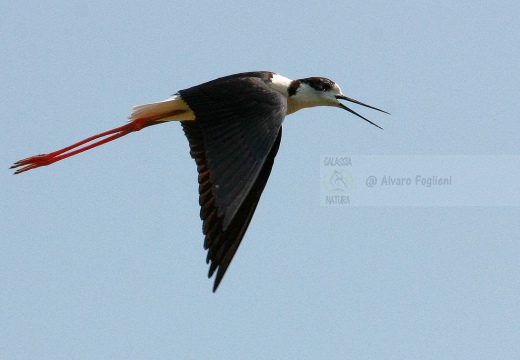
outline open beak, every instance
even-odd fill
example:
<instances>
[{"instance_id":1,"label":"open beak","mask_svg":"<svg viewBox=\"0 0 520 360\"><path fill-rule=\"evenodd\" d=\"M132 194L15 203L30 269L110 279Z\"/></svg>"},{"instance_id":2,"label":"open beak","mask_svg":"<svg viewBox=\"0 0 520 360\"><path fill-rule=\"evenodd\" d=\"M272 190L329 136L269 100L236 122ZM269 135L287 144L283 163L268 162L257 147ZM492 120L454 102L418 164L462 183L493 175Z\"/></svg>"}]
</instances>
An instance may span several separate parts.
<instances>
[{"instance_id":1,"label":"open beak","mask_svg":"<svg viewBox=\"0 0 520 360\"><path fill-rule=\"evenodd\" d=\"M370 108L384 113L389 114L391 114L385 111L369 105L343 95L338 95L334 96L339 100L339 99L346 100L350 102ZM373 125L381 129L383 129L383 128L371 121L354 111L338 101L338 105L342 108L359 117Z\"/></svg>"}]
</instances>

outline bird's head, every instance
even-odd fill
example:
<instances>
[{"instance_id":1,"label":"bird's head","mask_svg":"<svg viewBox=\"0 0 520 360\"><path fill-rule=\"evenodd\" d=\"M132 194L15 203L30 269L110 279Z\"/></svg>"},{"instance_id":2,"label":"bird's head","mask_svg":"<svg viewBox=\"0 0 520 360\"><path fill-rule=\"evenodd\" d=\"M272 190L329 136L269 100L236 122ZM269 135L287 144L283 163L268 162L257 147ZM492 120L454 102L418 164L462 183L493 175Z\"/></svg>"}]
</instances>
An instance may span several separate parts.
<instances>
[{"instance_id":1,"label":"bird's head","mask_svg":"<svg viewBox=\"0 0 520 360\"><path fill-rule=\"evenodd\" d=\"M389 114L390 113L346 96L342 93L341 89L336 83L329 79L320 77L311 77L292 81L288 89L289 101L289 105L288 114L307 107L322 106L332 106L342 108L359 117L379 128L381 127L354 111L338 100L345 100L360 105Z\"/></svg>"}]
</instances>

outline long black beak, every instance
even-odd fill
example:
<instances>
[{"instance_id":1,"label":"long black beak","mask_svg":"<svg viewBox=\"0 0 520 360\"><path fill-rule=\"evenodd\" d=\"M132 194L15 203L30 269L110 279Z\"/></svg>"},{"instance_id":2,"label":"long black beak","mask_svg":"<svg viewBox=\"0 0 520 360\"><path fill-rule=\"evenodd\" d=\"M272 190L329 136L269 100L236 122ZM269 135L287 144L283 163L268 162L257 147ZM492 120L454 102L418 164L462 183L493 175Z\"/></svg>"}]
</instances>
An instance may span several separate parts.
<instances>
[{"instance_id":1,"label":"long black beak","mask_svg":"<svg viewBox=\"0 0 520 360\"><path fill-rule=\"evenodd\" d=\"M390 115L390 113L380 109L361 102L352 98L342 95L335 95L336 99L340 99L349 101L350 102L370 108ZM381 129L383 129L383 128L371 121L354 111L343 104L339 102L338 103L341 108L342 108L359 117L373 125Z\"/></svg>"}]
</instances>

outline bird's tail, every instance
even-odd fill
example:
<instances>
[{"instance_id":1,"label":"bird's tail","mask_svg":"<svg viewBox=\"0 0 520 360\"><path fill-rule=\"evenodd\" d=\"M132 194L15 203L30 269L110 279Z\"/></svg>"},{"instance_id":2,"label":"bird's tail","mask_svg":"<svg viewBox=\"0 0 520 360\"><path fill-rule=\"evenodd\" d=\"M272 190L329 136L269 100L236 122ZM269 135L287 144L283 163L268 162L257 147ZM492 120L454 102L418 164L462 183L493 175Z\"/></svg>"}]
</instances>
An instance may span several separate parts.
<instances>
[{"instance_id":1,"label":"bird's tail","mask_svg":"<svg viewBox=\"0 0 520 360\"><path fill-rule=\"evenodd\" d=\"M180 120L195 120L195 115L189 107L182 99L179 95L175 95L175 96L159 102L144 104L133 106L130 116L128 116L129 122L139 119L148 119L162 122Z\"/></svg>"}]
</instances>

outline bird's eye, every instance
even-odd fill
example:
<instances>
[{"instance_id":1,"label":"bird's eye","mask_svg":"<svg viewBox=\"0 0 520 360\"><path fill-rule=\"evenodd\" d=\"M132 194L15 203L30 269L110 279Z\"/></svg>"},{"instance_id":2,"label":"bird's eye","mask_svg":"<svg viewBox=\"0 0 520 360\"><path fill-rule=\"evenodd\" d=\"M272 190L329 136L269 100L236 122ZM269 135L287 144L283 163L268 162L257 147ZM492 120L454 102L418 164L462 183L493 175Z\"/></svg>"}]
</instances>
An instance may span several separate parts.
<instances>
[{"instance_id":1,"label":"bird's eye","mask_svg":"<svg viewBox=\"0 0 520 360\"><path fill-rule=\"evenodd\" d=\"M323 91L327 91L330 90L331 87L330 84L326 83L323 83L322 88Z\"/></svg>"}]
</instances>

